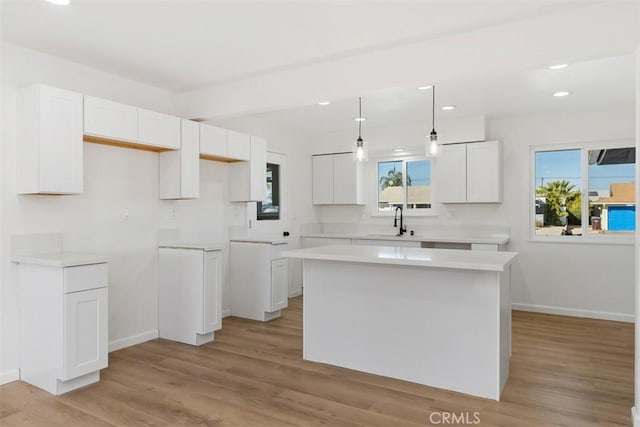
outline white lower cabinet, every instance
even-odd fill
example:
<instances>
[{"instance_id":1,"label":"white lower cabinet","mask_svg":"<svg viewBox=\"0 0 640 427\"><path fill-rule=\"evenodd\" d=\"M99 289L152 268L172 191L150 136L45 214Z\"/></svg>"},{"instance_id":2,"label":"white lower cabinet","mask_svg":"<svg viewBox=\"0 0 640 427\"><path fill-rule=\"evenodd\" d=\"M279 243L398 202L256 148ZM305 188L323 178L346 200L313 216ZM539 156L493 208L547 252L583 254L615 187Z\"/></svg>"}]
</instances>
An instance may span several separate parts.
<instances>
[{"instance_id":1,"label":"white lower cabinet","mask_svg":"<svg viewBox=\"0 0 640 427\"><path fill-rule=\"evenodd\" d=\"M107 306L108 302L108 295L107 288L99 288L90 290L65 294L64 303L65 335L63 353L64 366L62 379L66 381L91 373L107 366L107 353L104 343L108 342L107 330L108 316Z\"/></svg>"},{"instance_id":2,"label":"white lower cabinet","mask_svg":"<svg viewBox=\"0 0 640 427\"><path fill-rule=\"evenodd\" d=\"M107 263L63 267L22 263L19 268L20 274L21 323L20 328L20 379L56 395L62 394L98 381L100 377L100 370L108 366L108 314Z\"/></svg>"},{"instance_id":3,"label":"white lower cabinet","mask_svg":"<svg viewBox=\"0 0 640 427\"><path fill-rule=\"evenodd\" d=\"M212 250L202 247L187 248L183 247L159 247L159 337L198 346L214 340L214 332L222 328L221 286L222 270L221 251L217 249Z\"/></svg>"},{"instance_id":4,"label":"white lower cabinet","mask_svg":"<svg viewBox=\"0 0 640 427\"><path fill-rule=\"evenodd\" d=\"M288 307L288 260L280 255L289 246L284 242L241 242L231 241L229 259L230 267L231 311L232 316L261 321L267 321L280 317L282 309Z\"/></svg>"}]
</instances>

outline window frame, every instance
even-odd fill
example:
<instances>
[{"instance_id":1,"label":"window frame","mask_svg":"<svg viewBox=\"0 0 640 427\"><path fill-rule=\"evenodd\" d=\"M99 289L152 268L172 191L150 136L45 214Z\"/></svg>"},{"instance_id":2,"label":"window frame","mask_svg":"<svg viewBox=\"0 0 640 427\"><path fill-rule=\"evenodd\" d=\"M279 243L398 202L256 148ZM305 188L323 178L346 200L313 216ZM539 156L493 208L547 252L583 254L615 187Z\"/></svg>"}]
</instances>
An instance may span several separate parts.
<instances>
[{"instance_id":1,"label":"window frame","mask_svg":"<svg viewBox=\"0 0 640 427\"><path fill-rule=\"evenodd\" d=\"M589 217L583 218L581 222L582 236L550 236L536 235L535 218L536 176L536 153L541 152L576 150L581 150L581 163L580 168L581 172L582 212L589 212L589 202L588 193L589 189L588 162L589 151L597 149L630 148L635 148L635 141L631 138L624 139L556 144L535 145L530 146L529 159L530 164L528 214L529 242L552 243L597 244L605 244L634 245L635 232L623 234L604 234L600 235L588 233ZM636 209L639 203L636 199Z\"/></svg>"},{"instance_id":2,"label":"window frame","mask_svg":"<svg viewBox=\"0 0 640 427\"><path fill-rule=\"evenodd\" d=\"M403 184L403 215L406 217L425 217L436 216L436 195L434 183L436 162L434 157L422 155L407 155L397 156L389 155L370 159L373 166L373 174L375 185L373 194L373 211L371 214L372 217L394 217L394 211L379 211L379 178L378 174L379 168L379 163L392 162L402 162ZM431 195L430 208L419 208L407 209L406 190L406 174L407 162L416 161L421 161L426 160L431 161L430 179Z\"/></svg>"}]
</instances>

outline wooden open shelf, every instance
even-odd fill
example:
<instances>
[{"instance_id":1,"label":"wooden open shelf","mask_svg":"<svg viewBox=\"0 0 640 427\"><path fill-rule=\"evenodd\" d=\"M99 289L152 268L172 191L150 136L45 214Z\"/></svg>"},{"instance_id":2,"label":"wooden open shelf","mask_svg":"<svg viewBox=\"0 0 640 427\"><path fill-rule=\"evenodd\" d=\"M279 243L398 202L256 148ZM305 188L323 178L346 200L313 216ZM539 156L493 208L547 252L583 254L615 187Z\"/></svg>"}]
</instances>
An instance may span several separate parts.
<instances>
[{"instance_id":1,"label":"wooden open shelf","mask_svg":"<svg viewBox=\"0 0 640 427\"><path fill-rule=\"evenodd\" d=\"M244 161L242 160L232 159L221 157L210 155L204 154L200 154L200 159L231 163L238 162Z\"/></svg>"},{"instance_id":2,"label":"wooden open shelf","mask_svg":"<svg viewBox=\"0 0 640 427\"><path fill-rule=\"evenodd\" d=\"M112 146L146 151L155 152L174 151L175 149L160 147L151 146L137 143L100 137L89 135L83 135L83 141L89 143L93 143Z\"/></svg>"}]
</instances>

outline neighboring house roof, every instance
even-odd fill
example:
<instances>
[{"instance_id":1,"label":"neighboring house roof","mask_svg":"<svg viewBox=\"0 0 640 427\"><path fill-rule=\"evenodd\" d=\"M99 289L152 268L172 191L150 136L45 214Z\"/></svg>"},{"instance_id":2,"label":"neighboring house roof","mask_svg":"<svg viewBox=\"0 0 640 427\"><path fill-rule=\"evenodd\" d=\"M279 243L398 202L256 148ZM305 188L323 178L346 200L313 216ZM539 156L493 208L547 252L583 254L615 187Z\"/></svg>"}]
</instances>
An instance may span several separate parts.
<instances>
[{"instance_id":1,"label":"neighboring house roof","mask_svg":"<svg viewBox=\"0 0 640 427\"><path fill-rule=\"evenodd\" d=\"M634 204L636 199L635 194L635 183L631 182L632 183L612 183L610 187L611 189L611 196L597 199L591 203L598 204Z\"/></svg>"},{"instance_id":2,"label":"neighboring house roof","mask_svg":"<svg viewBox=\"0 0 640 427\"><path fill-rule=\"evenodd\" d=\"M431 190L430 186L414 186L408 186L407 203L410 204L422 204L431 202ZM399 186L392 186L386 188L379 193L379 202L384 202L392 204L400 204L403 200L403 187Z\"/></svg>"}]
</instances>

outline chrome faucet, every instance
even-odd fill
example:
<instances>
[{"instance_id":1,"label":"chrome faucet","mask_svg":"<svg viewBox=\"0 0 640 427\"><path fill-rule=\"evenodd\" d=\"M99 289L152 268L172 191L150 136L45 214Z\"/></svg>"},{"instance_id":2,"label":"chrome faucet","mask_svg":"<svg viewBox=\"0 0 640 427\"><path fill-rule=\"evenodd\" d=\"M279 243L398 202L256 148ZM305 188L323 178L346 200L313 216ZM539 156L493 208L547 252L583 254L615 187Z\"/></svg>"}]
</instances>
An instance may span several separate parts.
<instances>
[{"instance_id":1,"label":"chrome faucet","mask_svg":"<svg viewBox=\"0 0 640 427\"><path fill-rule=\"evenodd\" d=\"M400 212L400 224L399 231L397 235L399 237L401 237L405 232L406 234L406 226L403 225L403 210L402 206L398 206L395 208L394 221L394 227L397 228L398 226L397 221L398 217L397 219L398 209Z\"/></svg>"}]
</instances>

